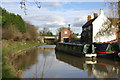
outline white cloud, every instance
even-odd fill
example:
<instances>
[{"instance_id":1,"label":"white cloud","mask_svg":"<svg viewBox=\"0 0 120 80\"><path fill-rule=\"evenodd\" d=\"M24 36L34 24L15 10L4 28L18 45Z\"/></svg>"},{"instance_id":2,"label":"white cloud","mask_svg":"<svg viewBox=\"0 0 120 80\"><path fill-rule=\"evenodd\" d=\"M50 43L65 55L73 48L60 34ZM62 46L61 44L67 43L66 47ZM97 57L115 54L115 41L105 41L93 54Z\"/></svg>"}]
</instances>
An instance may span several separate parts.
<instances>
[{"instance_id":1,"label":"white cloud","mask_svg":"<svg viewBox=\"0 0 120 80\"><path fill-rule=\"evenodd\" d=\"M79 35L82 31L82 27L71 27L72 31L75 33L79 33Z\"/></svg>"},{"instance_id":2,"label":"white cloud","mask_svg":"<svg viewBox=\"0 0 120 80\"><path fill-rule=\"evenodd\" d=\"M41 6L44 7L58 7L63 6L58 2L53 2L49 3Z\"/></svg>"},{"instance_id":3,"label":"white cloud","mask_svg":"<svg viewBox=\"0 0 120 80\"><path fill-rule=\"evenodd\" d=\"M87 14L86 16L82 16L74 19L73 24L73 26L78 27L82 27L83 23L84 25L87 20Z\"/></svg>"},{"instance_id":4,"label":"white cloud","mask_svg":"<svg viewBox=\"0 0 120 80\"><path fill-rule=\"evenodd\" d=\"M6 9L10 12L17 14L20 14L24 20L40 28L47 27L51 29L54 34L55 34L57 28L64 27L62 26L67 27L67 23L68 25L70 22L71 26L71 29L76 33L81 33L81 28L87 20L87 16L90 15L92 15L93 18L93 13L95 12L99 13L99 10L83 10L79 11L71 10L67 10L63 12L64 11L51 11L44 7L43 7L40 9L36 8L36 6L32 5L26 8L28 9L27 11L27 15L24 14L23 10L20 9L20 4L18 3L12 2L14 3L6 3L2 4L2 7ZM54 6L61 6L61 4L60 4L56 2L57 3L52 3L47 5L43 5L47 7ZM8 1L12 1L12 0L8 0ZM16 0L14 0L14 1L18 1ZM106 11L105 12L106 14Z\"/></svg>"}]
</instances>

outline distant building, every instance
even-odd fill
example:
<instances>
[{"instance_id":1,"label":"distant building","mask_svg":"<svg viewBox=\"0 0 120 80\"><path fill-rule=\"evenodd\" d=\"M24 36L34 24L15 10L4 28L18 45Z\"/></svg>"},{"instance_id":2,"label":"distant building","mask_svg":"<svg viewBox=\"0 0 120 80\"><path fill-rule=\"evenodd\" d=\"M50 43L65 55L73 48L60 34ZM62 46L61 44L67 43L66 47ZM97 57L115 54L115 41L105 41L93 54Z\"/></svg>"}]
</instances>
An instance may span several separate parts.
<instances>
[{"instance_id":1,"label":"distant building","mask_svg":"<svg viewBox=\"0 0 120 80\"><path fill-rule=\"evenodd\" d=\"M98 17L97 13L94 13L94 17L92 20L90 14L88 17L88 21L82 26L81 41L83 43L90 43L99 42L103 43L103 42L118 41L115 39L117 39L116 35L117 36L115 27L112 25L111 27L111 23L110 19L107 18L104 14L104 10L102 9L99 11L101 12L99 16Z\"/></svg>"},{"instance_id":2,"label":"distant building","mask_svg":"<svg viewBox=\"0 0 120 80\"><path fill-rule=\"evenodd\" d=\"M66 28L62 30L61 31L59 34L59 41L62 42L70 42L71 40L71 31L67 28Z\"/></svg>"},{"instance_id":3,"label":"distant building","mask_svg":"<svg viewBox=\"0 0 120 80\"><path fill-rule=\"evenodd\" d=\"M80 39L82 37L79 35L75 37L78 38Z\"/></svg>"}]
</instances>

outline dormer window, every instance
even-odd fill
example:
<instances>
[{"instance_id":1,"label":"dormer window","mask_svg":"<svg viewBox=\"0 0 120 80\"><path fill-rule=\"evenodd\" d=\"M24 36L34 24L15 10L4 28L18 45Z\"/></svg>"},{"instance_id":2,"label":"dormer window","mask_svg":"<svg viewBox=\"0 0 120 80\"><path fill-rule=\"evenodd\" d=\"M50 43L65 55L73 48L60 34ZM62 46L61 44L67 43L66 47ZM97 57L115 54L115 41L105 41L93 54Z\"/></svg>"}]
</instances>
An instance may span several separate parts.
<instances>
[{"instance_id":1,"label":"dormer window","mask_svg":"<svg viewBox=\"0 0 120 80\"><path fill-rule=\"evenodd\" d=\"M66 32L65 30L64 34L68 34L67 30Z\"/></svg>"}]
</instances>

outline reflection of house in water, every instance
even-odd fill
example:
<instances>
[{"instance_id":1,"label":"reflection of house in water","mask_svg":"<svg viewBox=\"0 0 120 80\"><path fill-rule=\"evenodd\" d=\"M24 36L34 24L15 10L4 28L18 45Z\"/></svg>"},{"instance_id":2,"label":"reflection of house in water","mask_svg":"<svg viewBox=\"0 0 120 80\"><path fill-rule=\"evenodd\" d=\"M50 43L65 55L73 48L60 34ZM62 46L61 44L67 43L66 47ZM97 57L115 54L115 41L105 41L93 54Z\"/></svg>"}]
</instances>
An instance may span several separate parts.
<instances>
[{"instance_id":1,"label":"reflection of house in water","mask_svg":"<svg viewBox=\"0 0 120 80\"><path fill-rule=\"evenodd\" d=\"M114 77L112 78L116 77L120 77L120 66L119 68L120 64L116 64L116 62L114 61L103 59L97 59L97 63L95 64L89 64L85 63L86 61L86 59L85 58L81 58L65 54L60 53L56 53L56 58L59 60L69 64L72 66L73 66L82 70L88 70L88 76L91 76L93 74L95 78L105 78Z\"/></svg>"}]
</instances>

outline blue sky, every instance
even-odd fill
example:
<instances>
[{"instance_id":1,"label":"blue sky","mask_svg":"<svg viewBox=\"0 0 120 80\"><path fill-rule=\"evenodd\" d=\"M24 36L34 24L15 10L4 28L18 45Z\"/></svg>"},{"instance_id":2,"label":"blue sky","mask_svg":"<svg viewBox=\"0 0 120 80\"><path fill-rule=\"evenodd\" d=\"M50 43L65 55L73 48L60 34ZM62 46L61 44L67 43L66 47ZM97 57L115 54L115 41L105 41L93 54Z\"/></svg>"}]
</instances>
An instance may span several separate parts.
<instances>
[{"instance_id":1,"label":"blue sky","mask_svg":"<svg viewBox=\"0 0 120 80\"><path fill-rule=\"evenodd\" d=\"M90 15L92 16L93 19L93 13L98 13L99 16L100 10L100 9L104 9L105 13L105 15L109 16L108 15L108 8L109 7L105 6L105 2L68 2L70 1L66 2L42 2L40 3L42 7L39 10L37 7L34 2L29 2L28 0L27 5L27 12L26 10L27 15L25 15L23 10L19 8L21 7L20 6L19 2L15 2L14 0L13 1L11 0L12 2L3 1L2 4L2 8L4 8L8 11L12 13L18 14L22 16L22 17L25 21L30 23L36 26L37 27L39 27L39 30L42 30L43 27L47 27L48 28L55 34L56 34L58 28L63 27L68 27L66 26L70 23L71 24L71 28L73 32L77 33L81 33L81 29L82 25L84 25L85 24L87 20L87 16Z\"/></svg>"},{"instance_id":2,"label":"blue sky","mask_svg":"<svg viewBox=\"0 0 120 80\"><path fill-rule=\"evenodd\" d=\"M97 10L101 8L107 9L107 7L106 7L104 2L70 2L64 3L66 2L60 2L61 5L63 5L58 7L52 8L53 7L48 7L49 10L54 10L52 11L59 10L63 11L70 10L77 10L75 11L84 10L94 10L92 9ZM46 4L50 4L48 3L42 3L42 5Z\"/></svg>"}]
</instances>

